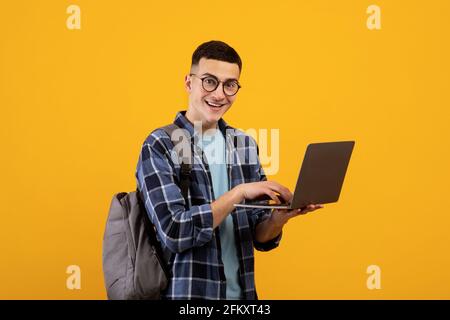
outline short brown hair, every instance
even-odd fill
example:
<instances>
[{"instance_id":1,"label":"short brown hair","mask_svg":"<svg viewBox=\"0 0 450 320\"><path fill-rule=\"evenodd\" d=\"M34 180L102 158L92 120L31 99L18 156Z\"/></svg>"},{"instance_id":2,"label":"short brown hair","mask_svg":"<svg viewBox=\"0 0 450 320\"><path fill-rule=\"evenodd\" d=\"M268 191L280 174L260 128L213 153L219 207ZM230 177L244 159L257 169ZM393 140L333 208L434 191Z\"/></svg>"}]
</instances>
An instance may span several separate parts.
<instances>
[{"instance_id":1,"label":"short brown hair","mask_svg":"<svg viewBox=\"0 0 450 320\"><path fill-rule=\"evenodd\" d=\"M236 63L239 67L240 72L242 68L242 62L240 57L236 51L230 46L222 41L212 40L213 41L206 42L197 47L192 56L192 61L191 66L198 65L201 58L212 59L232 63Z\"/></svg>"}]
</instances>

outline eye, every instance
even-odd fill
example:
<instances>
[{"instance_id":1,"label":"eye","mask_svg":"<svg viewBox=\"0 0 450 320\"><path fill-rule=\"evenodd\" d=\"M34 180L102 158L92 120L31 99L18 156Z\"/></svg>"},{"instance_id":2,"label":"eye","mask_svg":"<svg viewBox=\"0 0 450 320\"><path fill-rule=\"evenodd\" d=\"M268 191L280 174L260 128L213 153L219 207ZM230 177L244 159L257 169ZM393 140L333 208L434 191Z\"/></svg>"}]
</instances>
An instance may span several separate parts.
<instances>
[{"instance_id":1,"label":"eye","mask_svg":"<svg viewBox=\"0 0 450 320\"><path fill-rule=\"evenodd\" d=\"M217 84L217 80L211 77L208 77L203 80L205 84L209 85L213 85L213 86Z\"/></svg>"},{"instance_id":2,"label":"eye","mask_svg":"<svg viewBox=\"0 0 450 320\"><path fill-rule=\"evenodd\" d=\"M238 83L235 81L229 81L225 83L225 85L227 88L234 89L238 87Z\"/></svg>"}]
</instances>

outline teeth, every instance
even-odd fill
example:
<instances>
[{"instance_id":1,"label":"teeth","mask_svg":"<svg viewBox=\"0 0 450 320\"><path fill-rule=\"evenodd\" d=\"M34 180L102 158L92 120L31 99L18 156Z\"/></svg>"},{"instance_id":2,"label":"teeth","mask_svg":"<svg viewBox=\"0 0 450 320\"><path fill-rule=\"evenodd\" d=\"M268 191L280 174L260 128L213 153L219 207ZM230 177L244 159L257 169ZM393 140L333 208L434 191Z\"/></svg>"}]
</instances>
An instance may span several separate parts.
<instances>
[{"instance_id":1,"label":"teeth","mask_svg":"<svg viewBox=\"0 0 450 320\"><path fill-rule=\"evenodd\" d=\"M220 104L216 104L209 102L207 102L208 104L215 107L219 107L223 105Z\"/></svg>"}]
</instances>

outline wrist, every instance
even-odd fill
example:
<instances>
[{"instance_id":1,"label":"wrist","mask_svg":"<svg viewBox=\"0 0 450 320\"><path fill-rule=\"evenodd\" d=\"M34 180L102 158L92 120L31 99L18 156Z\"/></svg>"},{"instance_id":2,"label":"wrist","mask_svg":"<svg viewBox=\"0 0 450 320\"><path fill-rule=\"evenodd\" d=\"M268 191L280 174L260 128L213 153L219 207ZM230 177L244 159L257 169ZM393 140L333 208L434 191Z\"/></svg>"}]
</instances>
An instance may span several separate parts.
<instances>
[{"instance_id":1,"label":"wrist","mask_svg":"<svg viewBox=\"0 0 450 320\"><path fill-rule=\"evenodd\" d=\"M234 193L233 199L234 204L236 204L241 203L244 199L245 198L244 193L242 186L243 185L236 185L232 190Z\"/></svg>"},{"instance_id":2,"label":"wrist","mask_svg":"<svg viewBox=\"0 0 450 320\"><path fill-rule=\"evenodd\" d=\"M269 220L270 224L279 229L282 229L284 225L285 225L287 221L284 221L278 217L275 209L273 209L269 218Z\"/></svg>"}]
</instances>

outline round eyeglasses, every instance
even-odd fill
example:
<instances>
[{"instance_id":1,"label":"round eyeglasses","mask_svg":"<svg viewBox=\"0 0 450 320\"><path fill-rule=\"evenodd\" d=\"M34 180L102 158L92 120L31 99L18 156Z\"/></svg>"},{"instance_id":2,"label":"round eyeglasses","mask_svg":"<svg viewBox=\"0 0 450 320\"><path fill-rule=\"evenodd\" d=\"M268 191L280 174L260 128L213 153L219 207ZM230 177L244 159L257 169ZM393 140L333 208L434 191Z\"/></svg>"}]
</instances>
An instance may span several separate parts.
<instances>
[{"instance_id":1,"label":"round eyeglasses","mask_svg":"<svg viewBox=\"0 0 450 320\"><path fill-rule=\"evenodd\" d=\"M238 81L233 79L225 80L227 81L222 81L218 80L215 76L209 75L205 75L204 77L200 77L195 74L190 74L190 76L195 76L199 78L202 82L202 86L204 90L208 92L212 92L216 90L221 82L224 94L228 96L233 96L238 92L241 87Z\"/></svg>"}]
</instances>

